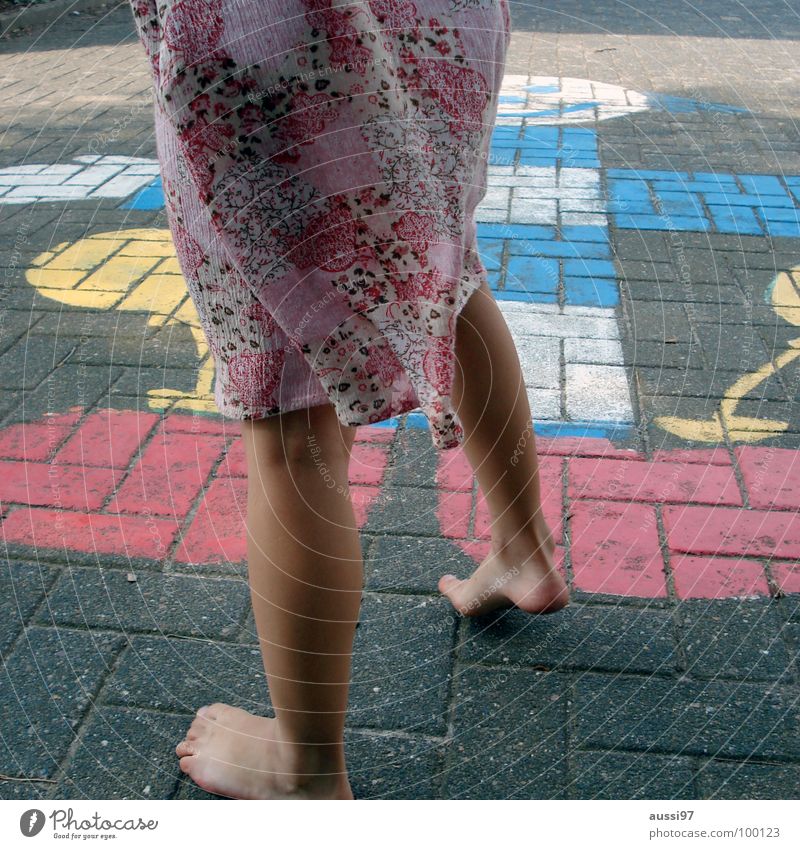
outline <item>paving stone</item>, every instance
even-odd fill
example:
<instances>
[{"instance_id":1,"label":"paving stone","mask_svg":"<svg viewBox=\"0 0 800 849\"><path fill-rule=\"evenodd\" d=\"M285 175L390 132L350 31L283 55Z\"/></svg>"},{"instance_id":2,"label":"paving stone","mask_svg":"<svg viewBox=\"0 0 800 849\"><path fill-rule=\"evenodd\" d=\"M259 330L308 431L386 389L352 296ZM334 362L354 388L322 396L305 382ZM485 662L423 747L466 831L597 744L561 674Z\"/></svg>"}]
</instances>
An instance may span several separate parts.
<instances>
[{"instance_id":1,"label":"paving stone","mask_svg":"<svg viewBox=\"0 0 800 849\"><path fill-rule=\"evenodd\" d=\"M725 397L742 377L742 371L732 371L719 368L701 371L693 369L659 368L648 368L636 367L635 372L641 394L651 396L667 396L713 398L721 399ZM782 401L787 401L786 388L777 376L773 375L755 386L747 395L756 399L764 399Z\"/></svg>"},{"instance_id":2,"label":"paving stone","mask_svg":"<svg viewBox=\"0 0 800 849\"><path fill-rule=\"evenodd\" d=\"M668 302L712 304L744 304L744 297L740 289L734 285L722 286L715 284L699 284L685 285L677 283L666 284L661 281L657 283L625 279L622 284L622 289L627 297L635 301L652 300L655 309L658 303Z\"/></svg>"},{"instance_id":3,"label":"paving stone","mask_svg":"<svg viewBox=\"0 0 800 849\"><path fill-rule=\"evenodd\" d=\"M52 790L53 785L50 780L38 780L34 779L10 780L0 780L0 800L30 800L47 799L49 794Z\"/></svg>"},{"instance_id":4,"label":"paving stone","mask_svg":"<svg viewBox=\"0 0 800 849\"><path fill-rule=\"evenodd\" d=\"M708 557L674 554L670 555L670 568L673 578L676 594L679 598L716 599L769 596L770 592L763 563L759 560L731 557Z\"/></svg>"},{"instance_id":5,"label":"paving stone","mask_svg":"<svg viewBox=\"0 0 800 849\"><path fill-rule=\"evenodd\" d=\"M21 633L24 625L42 600L57 575L57 570L40 563L20 563L6 561L0 571L0 656L5 657L12 644Z\"/></svg>"},{"instance_id":6,"label":"paving stone","mask_svg":"<svg viewBox=\"0 0 800 849\"><path fill-rule=\"evenodd\" d=\"M667 589L654 507L646 504L613 502L608 500L574 500L570 506L571 550L575 587L582 591L618 595L633 595L649 598L666 598Z\"/></svg>"},{"instance_id":7,"label":"paving stone","mask_svg":"<svg viewBox=\"0 0 800 849\"><path fill-rule=\"evenodd\" d=\"M615 501L672 502L686 503L691 502L736 505L743 503L732 467L704 466L696 463L664 462L646 462L610 459L576 458L568 462L569 498L608 499Z\"/></svg>"},{"instance_id":8,"label":"paving stone","mask_svg":"<svg viewBox=\"0 0 800 849\"><path fill-rule=\"evenodd\" d=\"M742 510L720 507L708 507L699 505L671 506L663 507L664 524L670 549L675 551L698 554L760 556L800 558L800 526L796 513L772 511Z\"/></svg>"},{"instance_id":9,"label":"paving stone","mask_svg":"<svg viewBox=\"0 0 800 849\"><path fill-rule=\"evenodd\" d=\"M146 707L173 712L192 713L202 706L215 702L224 702L258 714L267 714L270 708L263 665L258 646L244 646L207 640L181 639L162 637L133 637L116 671L107 684L106 697L108 702L129 707Z\"/></svg>"},{"instance_id":10,"label":"paving stone","mask_svg":"<svg viewBox=\"0 0 800 849\"><path fill-rule=\"evenodd\" d=\"M694 369L702 369L706 367L701 348L699 344L693 336L689 341L669 343L665 344L663 340L646 340L629 338L627 333L623 333L623 347L626 364L630 366L659 368Z\"/></svg>"},{"instance_id":11,"label":"paving stone","mask_svg":"<svg viewBox=\"0 0 800 849\"><path fill-rule=\"evenodd\" d=\"M365 596L355 640L350 709L348 720L350 726L380 728L443 735L447 727L447 701L452 665L451 655L455 625L455 615L449 603L442 600L411 598L397 595L377 594Z\"/></svg>"},{"instance_id":12,"label":"paving stone","mask_svg":"<svg viewBox=\"0 0 800 849\"><path fill-rule=\"evenodd\" d=\"M57 508L18 507L11 510L2 525L6 545L15 545L26 550L32 548L45 554L49 550L62 552L66 558L73 554L91 556L95 561L100 554L107 565L130 565L131 561L162 560L176 535L178 527L175 521L144 516L122 516L107 514L70 512Z\"/></svg>"},{"instance_id":13,"label":"paving stone","mask_svg":"<svg viewBox=\"0 0 800 849\"><path fill-rule=\"evenodd\" d=\"M738 446L734 449L752 507L763 509L794 510L800 503L800 455L793 449L765 448L758 446Z\"/></svg>"},{"instance_id":14,"label":"paving stone","mask_svg":"<svg viewBox=\"0 0 800 849\"><path fill-rule=\"evenodd\" d=\"M33 391L24 391L24 401L11 409L6 417L6 423L16 422L39 418L49 413L65 411L75 406L87 409L96 406L110 406L101 402L108 398L111 387L119 376L119 368L109 366L84 366L70 362L54 370Z\"/></svg>"},{"instance_id":15,"label":"paving stone","mask_svg":"<svg viewBox=\"0 0 800 849\"><path fill-rule=\"evenodd\" d=\"M68 356L74 345L69 339L25 335L22 339L0 356L0 389L33 389Z\"/></svg>"},{"instance_id":16,"label":"paving stone","mask_svg":"<svg viewBox=\"0 0 800 849\"><path fill-rule=\"evenodd\" d=\"M607 676L583 674L575 682L574 739L577 746L584 748L633 749L659 753L732 757L752 756L785 759L797 758L800 753L800 743L795 732L798 715L797 701L791 690L783 690L770 683L717 682L713 681L696 682L655 677Z\"/></svg>"},{"instance_id":17,"label":"paving stone","mask_svg":"<svg viewBox=\"0 0 800 849\"><path fill-rule=\"evenodd\" d=\"M451 748L446 769L445 796L449 798L488 799L540 799L565 798L567 778L566 726L569 678L555 673L510 670L473 666L460 671L454 681L455 706Z\"/></svg>"},{"instance_id":18,"label":"paving stone","mask_svg":"<svg viewBox=\"0 0 800 849\"><path fill-rule=\"evenodd\" d=\"M48 778L53 776L72 742L87 709L94 699L122 644L121 638L107 635L61 629L31 627L5 660L2 671L4 684L0 689L0 733L3 744L0 748L0 771L3 775L36 778Z\"/></svg>"},{"instance_id":19,"label":"paving stone","mask_svg":"<svg viewBox=\"0 0 800 849\"><path fill-rule=\"evenodd\" d=\"M427 486L431 487L436 485L436 472L439 460L439 453L433 448L429 432L404 429L398 433L393 446L394 453L388 478L390 484L396 486Z\"/></svg>"},{"instance_id":20,"label":"paving stone","mask_svg":"<svg viewBox=\"0 0 800 849\"><path fill-rule=\"evenodd\" d=\"M700 600L684 601L678 609L678 617L682 624L680 631L680 646L687 659L687 671L691 676L715 678L719 676L753 680L772 680L785 678L790 661L784 641L782 623L773 604L768 601L740 600L717 601L713 604Z\"/></svg>"},{"instance_id":21,"label":"paving stone","mask_svg":"<svg viewBox=\"0 0 800 849\"><path fill-rule=\"evenodd\" d=\"M660 303L651 300L643 301L628 300L626 304L632 337L638 342L642 340L653 340L663 342L666 338L675 339L681 342L689 342L693 338L692 329L687 320L686 310L682 304Z\"/></svg>"},{"instance_id":22,"label":"paving stone","mask_svg":"<svg viewBox=\"0 0 800 849\"><path fill-rule=\"evenodd\" d=\"M126 468L140 446L144 442L159 419L158 414L135 412L126 414L111 410L99 410L89 415L56 455L56 463L77 464L83 467L90 466L110 467L120 469Z\"/></svg>"},{"instance_id":23,"label":"paving stone","mask_svg":"<svg viewBox=\"0 0 800 849\"><path fill-rule=\"evenodd\" d=\"M148 442L135 466L107 508L113 512L138 513L180 517L185 516L205 484L214 466L221 457L225 447L223 440L203 434L173 433L158 433Z\"/></svg>"},{"instance_id":24,"label":"paving stone","mask_svg":"<svg viewBox=\"0 0 800 849\"><path fill-rule=\"evenodd\" d=\"M571 797L579 799L696 799L692 759L687 758L632 752L601 751L593 752L576 751L572 757L572 781L570 785Z\"/></svg>"},{"instance_id":25,"label":"paving stone","mask_svg":"<svg viewBox=\"0 0 800 849\"><path fill-rule=\"evenodd\" d=\"M179 634L210 638L229 637L237 632L249 605L248 586L242 581L166 575L139 571L135 582L129 582L125 571L76 568L64 573L48 595L46 608L38 619L44 623L70 624L80 627L97 627L124 631L153 631L167 635Z\"/></svg>"},{"instance_id":26,"label":"paving stone","mask_svg":"<svg viewBox=\"0 0 800 849\"><path fill-rule=\"evenodd\" d=\"M510 610L483 617L466 619L460 633L458 649L461 662L542 667L548 669L608 670L626 672L670 672L675 666L673 626L670 613L662 610L598 605L573 605L546 617L534 617L517 610Z\"/></svg>"},{"instance_id":27,"label":"paving stone","mask_svg":"<svg viewBox=\"0 0 800 849\"><path fill-rule=\"evenodd\" d=\"M450 540L433 538L390 536L379 536L376 541L365 564L367 590L389 592L438 593L438 579L445 574L453 574L460 578L467 578L476 568L476 562Z\"/></svg>"},{"instance_id":28,"label":"paving stone","mask_svg":"<svg viewBox=\"0 0 800 849\"><path fill-rule=\"evenodd\" d=\"M700 798L709 799L731 799L784 800L800 798L800 765L712 760L703 764L698 771L697 779L700 790Z\"/></svg>"},{"instance_id":29,"label":"paving stone","mask_svg":"<svg viewBox=\"0 0 800 849\"><path fill-rule=\"evenodd\" d=\"M356 799L432 799L438 797L445 750L441 743L427 738L395 735L383 732L369 733L347 730L345 737L346 755L351 786Z\"/></svg>"},{"instance_id":30,"label":"paving stone","mask_svg":"<svg viewBox=\"0 0 800 849\"><path fill-rule=\"evenodd\" d=\"M386 533L400 535L416 534L432 536L439 536L441 532L450 527L452 520L445 518L444 526L440 529L440 499L432 488L398 487L387 485L381 491L379 498L370 511L365 530L374 533Z\"/></svg>"},{"instance_id":31,"label":"paving stone","mask_svg":"<svg viewBox=\"0 0 800 849\"><path fill-rule=\"evenodd\" d=\"M180 771L174 748L183 737L188 723L188 718L143 710L104 706L96 708L72 758L65 768L55 792L56 799L164 799L174 796Z\"/></svg>"}]
</instances>

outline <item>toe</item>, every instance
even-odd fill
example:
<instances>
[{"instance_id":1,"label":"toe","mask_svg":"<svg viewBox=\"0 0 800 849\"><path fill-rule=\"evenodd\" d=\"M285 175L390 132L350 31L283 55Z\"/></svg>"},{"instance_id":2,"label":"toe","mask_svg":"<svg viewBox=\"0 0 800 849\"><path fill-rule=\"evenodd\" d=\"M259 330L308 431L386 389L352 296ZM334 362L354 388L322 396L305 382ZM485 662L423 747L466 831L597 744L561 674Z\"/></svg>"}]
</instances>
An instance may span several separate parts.
<instances>
[{"instance_id":1,"label":"toe","mask_svg":"<svg viewBox=\"0 0 800 849\"><path fill-rule=\"evenodd\" d=\"M197 759L193 756L185 756L180 758L179 764L181 771L188 775L191 775Z\"/></svg>"},{"instance_id":2,"label":"toe","mask_svg":"<svg viewBox=\"0 0 800 849\"><path fill-rule=\"evenodd\" d=\"M452 575L444 575L439 582L439 589L451 602L455 608L460 609L461 605L462 588L466 582L458 579Z\"/></svg>"},{"instance_id":3,"label":"toe","mask_svg":"<svg viewBox=\"0 0 800 849\"><path fill-rule=\"evenodd\" d=\"M195 753L194 747L188 739L185 739L178 744L175 749L177 757L182 758L194 755Z\"/></svg>"}]
</instances>

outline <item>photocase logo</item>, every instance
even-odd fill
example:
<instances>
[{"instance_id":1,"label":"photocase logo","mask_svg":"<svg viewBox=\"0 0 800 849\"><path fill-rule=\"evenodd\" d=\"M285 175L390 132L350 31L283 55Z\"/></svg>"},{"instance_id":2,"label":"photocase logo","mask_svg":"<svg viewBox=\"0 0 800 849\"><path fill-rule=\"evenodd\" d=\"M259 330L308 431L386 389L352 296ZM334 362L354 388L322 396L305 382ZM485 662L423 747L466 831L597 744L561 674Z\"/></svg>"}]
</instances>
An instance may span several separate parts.
<instances>
[{"instance_id":1,"label":"photocase logo","mask_svg":"<svg viewBox=\"0 0 800 849\"><path fill-rule=\"evenodd\" d=\"M38 835L44 826L45 822L45 816L43 812L37 809L31 809L24 812L20 818L20 830L24 836L31 837Z\"/></svg>"}]
</instances>

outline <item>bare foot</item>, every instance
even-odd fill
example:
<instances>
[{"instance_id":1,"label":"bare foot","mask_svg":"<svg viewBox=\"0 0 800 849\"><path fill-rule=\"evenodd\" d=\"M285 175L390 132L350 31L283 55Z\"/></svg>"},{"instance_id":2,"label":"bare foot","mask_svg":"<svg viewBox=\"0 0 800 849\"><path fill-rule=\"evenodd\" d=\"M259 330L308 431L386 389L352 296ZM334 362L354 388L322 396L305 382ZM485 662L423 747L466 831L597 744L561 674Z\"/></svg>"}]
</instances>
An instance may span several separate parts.
<instances>
[{"instance_id":1,"label":"bare foot","mask_svg":"<svg viewBox=\"0 0 800 849\"><path fill-rule=\"evenodd\" d=\"M291 753L287 744L281 740L277 722L225 704L214 704L199 710L187 733L186 738L176 748L182 770L207 792L236 799L353 799L342 758L338 764L335 757L324 763L301 765Z\"/></svg>"},{"instance_id":2,"label":"bare foot","mask_svg":"<svg viewBox=\"0 0 800 849\"><path fill-rule=\"evenodd\" d=\"M527 546L507 547L500 551L492 551L476 570L470 578L461 581L452 575L444 575L439 582L439 589L451 602L456 610L464 616L478 616L500 608L515 606L529 613L535 614L555 612L569 603L569 593L566 583L554 564L555 545L550 534L545 542Z\"/></svg>"}]
</instances>

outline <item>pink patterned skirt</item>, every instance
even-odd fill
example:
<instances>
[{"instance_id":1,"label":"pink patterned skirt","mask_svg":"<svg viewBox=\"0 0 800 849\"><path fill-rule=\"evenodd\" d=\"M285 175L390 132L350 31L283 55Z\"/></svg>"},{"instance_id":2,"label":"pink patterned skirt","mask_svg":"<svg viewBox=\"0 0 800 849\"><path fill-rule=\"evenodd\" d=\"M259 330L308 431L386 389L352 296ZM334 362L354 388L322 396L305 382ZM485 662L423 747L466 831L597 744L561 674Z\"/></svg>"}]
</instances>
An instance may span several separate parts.
<instances>
[{"instance_id":1,"label":"pink patterned skirt","mask_svg":"<svg viewBox=\"0 0 800 849\"><path fill-rule=\"evenodd\" d=\"M332 404L344 425L367 425L420 407L428 417L435 446L451 448L464 438L451 401L456 316L486 275L476 250L474 210L485 192L489 144L510 34L506 0L131 0L137 27L151 63L155 93L156 137L168 218L179 262L215 361L215 400L223 416L252 420L325 403Z\"/></svg>"}]
</instances>

